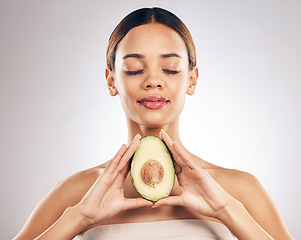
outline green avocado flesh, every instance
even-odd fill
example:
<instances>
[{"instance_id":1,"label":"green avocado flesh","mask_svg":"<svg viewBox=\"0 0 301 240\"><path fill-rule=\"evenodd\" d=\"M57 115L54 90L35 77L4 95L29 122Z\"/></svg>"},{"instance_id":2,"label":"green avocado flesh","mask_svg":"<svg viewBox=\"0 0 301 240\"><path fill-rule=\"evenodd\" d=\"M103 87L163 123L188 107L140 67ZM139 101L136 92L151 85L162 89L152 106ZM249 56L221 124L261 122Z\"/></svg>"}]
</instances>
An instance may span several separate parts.
<instances>
[{"instance_id":1,"label":"green avocado flesh","mask_svg":"<svg viewBox=\"0 0 301 240\"><path fill-rule=\"evenodd\" d=\"M169 195L173 187L175 178L175 171L171 155L168 149L163 141L159 138L155 136L147 136L142 138L139 146L135 152L132 158L131 167L131 177L133 184L135 188L142 197L151 201L157 201Z\"/></svg>"}]
</instances>

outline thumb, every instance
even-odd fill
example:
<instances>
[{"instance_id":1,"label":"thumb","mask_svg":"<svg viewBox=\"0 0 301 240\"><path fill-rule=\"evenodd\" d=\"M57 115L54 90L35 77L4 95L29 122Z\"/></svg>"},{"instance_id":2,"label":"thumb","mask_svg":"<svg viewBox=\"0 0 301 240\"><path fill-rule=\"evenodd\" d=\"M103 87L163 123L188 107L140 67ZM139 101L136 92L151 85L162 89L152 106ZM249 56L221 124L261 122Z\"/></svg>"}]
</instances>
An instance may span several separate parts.
<instances>
[{"instance_id":1,"label":"thumb","mask_svg":"<svg viewBox=\"0 0 301 240\"><path fill-rule=\"evenodd\" d=\"M147 207L153 206L153 202L147 200L142 198L135 198L133 199L125 199L124 206L123 210L134 209L136 208Z\"/></svg>"},{"instance_id":2,"label":"thumb","mask_svg":"<svg viewBox=\"0 0 301 240\"><path fill-rule=\"evenodd\" d=\"M184 203L181 197L182 196L170 196L166 198L164 198L154 203L154 207L167 206L184 206Z\"/></svg>"}]
</instances>

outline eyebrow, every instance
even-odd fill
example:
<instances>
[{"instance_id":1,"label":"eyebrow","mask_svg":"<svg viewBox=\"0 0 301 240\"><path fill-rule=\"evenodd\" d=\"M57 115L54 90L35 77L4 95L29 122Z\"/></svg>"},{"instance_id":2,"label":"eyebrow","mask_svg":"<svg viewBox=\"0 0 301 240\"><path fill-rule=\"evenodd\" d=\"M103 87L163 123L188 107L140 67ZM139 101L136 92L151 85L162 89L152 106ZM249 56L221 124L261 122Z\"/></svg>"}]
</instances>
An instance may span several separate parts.
<instances>
[{"instance_id":1,"label":"eyebrow","mask_svg":"<svg viewBox=\"0 0 301 240\"><path fill-rule=\"evenodd\" d=\"M162 54L161 56L162 58L177 57L182 59L182 58L179 54L175 53L169 53L167 54Z\"/></svg>"},{"instance_id":2,"label":"eyebrow","mask_svg":"<svg viewBox=\"0 0 301 240\"><path fill-rule=\"evenodd\" d=\"M137 59L145 58L145 56L141 54L132 53L134 54L129 54L125 55L122 59L131 58L139 58ZM175 53L168 53L166 54L161 54L161 58L165 58L176 57L183 59L182 58L179 54Z\"/></svg>"},{"instance_id":3,"label":"eyebrow","mask_svg":"<svg viewBox=\"0 0 301 240\"><path fill-rule=\"evenodd\" d=\"M139 54L129 54L125 55L122 59L131 58L143 58L146 56Z\"/></svg>"}]
</instances>

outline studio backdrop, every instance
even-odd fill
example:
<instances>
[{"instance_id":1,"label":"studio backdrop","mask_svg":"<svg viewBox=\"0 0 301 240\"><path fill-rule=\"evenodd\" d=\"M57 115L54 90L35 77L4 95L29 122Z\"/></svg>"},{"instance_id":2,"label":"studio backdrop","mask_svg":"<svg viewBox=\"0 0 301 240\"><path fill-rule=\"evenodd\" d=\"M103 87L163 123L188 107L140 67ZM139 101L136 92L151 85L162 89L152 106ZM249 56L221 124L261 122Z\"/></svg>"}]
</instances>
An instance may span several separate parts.
<instances>
[{"instance_id":1,"label":"studio backdrop","mask_svg":"<svg viewBox=\"0 0 301 240\"><path fill-rule=\"evenodd\" d=\"M187 97L180 123L182 141L189 151L209 162L227 168L232 168L248 172L257 177L276 204L291 234L297 239L301 239L301 233L299 217L301 213L301 162L301 93L300 70L301 56L300 1L261 0L249 1L230 0L226 1L189 0L185 1L164 0L156 1L145 0L125 1L94 1L66 0L42 1L0 0L0 146L1 166L0 231L1 239L10 239L18 233L37 204L59 181L79 171L99 165L113 157L120 146L127 141L125 117L118 96L111 97L107 89L104 72L106 65L105 56L108 39L113 29L125 15L138 8L158 6L171 11L181 18L191 31L197 50L197 63L200 73L195 95Z\"/></svg>"}]
</instances>

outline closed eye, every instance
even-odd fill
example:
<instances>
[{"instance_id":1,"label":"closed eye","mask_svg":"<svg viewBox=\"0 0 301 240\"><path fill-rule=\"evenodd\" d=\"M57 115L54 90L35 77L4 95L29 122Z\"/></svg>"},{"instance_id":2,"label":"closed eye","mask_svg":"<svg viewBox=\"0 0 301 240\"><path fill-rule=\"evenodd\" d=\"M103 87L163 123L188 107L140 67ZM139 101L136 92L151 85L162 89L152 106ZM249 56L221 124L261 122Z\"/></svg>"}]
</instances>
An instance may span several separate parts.
<instances>
[{"instance_id":1,"label":"closed eye","mask_svg":"<svg viewBox=\"0 0 301 240\"><path fill-rule=\"evenodd\" d=\"M172 70L164 69L162 69L165 73L171 74L172 75L177 74L181 71Z\"/></svg>"},{"instance_id":2,"label":"closed eye","mask_svg":"<svg viewBox=\"0 0 301 240\"><path fill-rule=\"evenodd\" d=\"M125 71L124 73L127 75L137 75L143 73L144 69L140 69L142 70L134 71Z\"/></svg>"}]
</instances>

